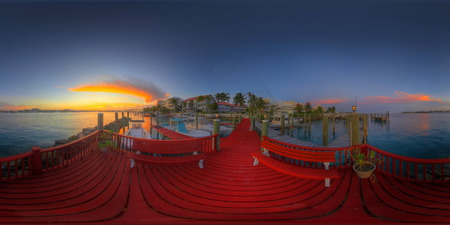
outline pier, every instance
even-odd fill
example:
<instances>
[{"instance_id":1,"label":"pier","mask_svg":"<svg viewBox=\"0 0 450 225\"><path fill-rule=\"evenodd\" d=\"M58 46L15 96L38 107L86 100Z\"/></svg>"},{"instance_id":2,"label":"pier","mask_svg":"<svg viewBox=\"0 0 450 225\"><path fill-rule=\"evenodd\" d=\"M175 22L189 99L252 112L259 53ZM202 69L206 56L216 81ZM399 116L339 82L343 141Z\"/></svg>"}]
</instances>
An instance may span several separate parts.
<instances>
[{"instance_id":1,"label":"pier","mask_svg":"<svg viewBox=\"0 0 450 225\"><path fill-rule=\"evenodd\" d=\"M0 184L0 223L31 224L40 223L67 224L227 224L231 223L246 224L264 223L277 224L288 222L298 224L398 224L427 223L450 224L450 188L448 184L450 177L450 159L434 160L425 160L397 157L368 145L324 149L333 151L342 156L331 166L338 170L339 178L332 179L330 187L324 187L323 181L290 176L263 165L254 166L251 153L261 149L259 134L250 130L250 121L244 118L231 135L221 139L220 151L213 149L211 139L197 146L207 155L202 169L195 163L175 165L156 165L138 162L134 168L130 168L130 161L123 154L129 151L132 138L103 131L98 131L78 141L49 149L37 149L27 154L0 159L2 166L2 180ZM376 171L377 182L357 178L346 155L352 148L367 148L387 159ZM103 152L96 147L100 137L113 140L115 144L109 151ZM323 148L294 145L294 147L310 151L322 151ZM26 165L47 158L40 167ZM173 141L178 145L186 141L192 142L196 139ZM407 165L408 170L402 170L400 165ZM170 141L163 141L170 145Z\"/></svg>"}]
</instances>

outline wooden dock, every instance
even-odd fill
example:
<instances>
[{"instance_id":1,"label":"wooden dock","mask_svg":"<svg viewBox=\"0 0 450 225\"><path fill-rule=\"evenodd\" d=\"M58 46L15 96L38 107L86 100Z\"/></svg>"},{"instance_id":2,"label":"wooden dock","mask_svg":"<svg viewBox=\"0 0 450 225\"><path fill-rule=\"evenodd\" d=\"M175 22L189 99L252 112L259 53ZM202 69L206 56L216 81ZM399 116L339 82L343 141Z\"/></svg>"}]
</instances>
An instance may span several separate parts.
<instances>
[{"instance_id":1,"label":"wooden dock","mask_svg":"<svg viewBox=\"0 0 450 225\"><path fill-rule=\"evenodd\" d=\"M205 167L201 170L196 163L171 166L136 163L136 167L130 169L130 160L126 159L122 151L111 150L104 153L96 149L78 160L55 170L14 180L0 182L0 224L34 224L41 223L86 225L107 224L209 224L213 225L228 224L278 224L282 223L299 224L409 224L417 223L450 224L450 185L446 183L432 183L404 180L376 171L377 182L357 178L351 168L339 168L339 178L333 179L330 188L324 187L323 181L299 178L286 175L263 165L254 166L251 152L260 150L260 140L255 131L249 131L250 123L245 118L231 135L221 139L221 151L210 153L204 163Z\"/></svg>"}]
</instances>

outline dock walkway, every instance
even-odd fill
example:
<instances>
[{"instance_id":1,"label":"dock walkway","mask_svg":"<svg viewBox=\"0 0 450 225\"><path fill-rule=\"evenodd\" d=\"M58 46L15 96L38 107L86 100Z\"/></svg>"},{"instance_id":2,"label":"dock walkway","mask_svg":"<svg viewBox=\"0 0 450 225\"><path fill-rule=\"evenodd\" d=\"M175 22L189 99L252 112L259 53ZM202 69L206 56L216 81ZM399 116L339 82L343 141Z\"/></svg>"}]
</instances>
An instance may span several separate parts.
<instances>
[{"instance_id":1,"label":"dock walkway","mask_svg":"<svg viewBox=\"0 0 450 225\"><path fill-rule=\"evenodd\" d=\"M152 126L152 128L156 130L156 131L172 140L181 140L192 139L193 137L187 135L181 134L181 133L170 130L161 126Z\"/></svg>"},{"instance_id":2,"label":"dock walkway","mask_svg":"<svg viewBox=\"0 0 450 225\"><path fill-rule=\"evenodd\" d=\"M271 224L289 223L294 224L373 224L450 223L450 187L449 183L437 184L417 183L399 180L377 173L377 182L358 179L350 168L339 170L340 178L333 179L330 188L325 188L321 180L302 179L282 174L263 165L253 166L253 159L250 153L260 149L259 139L255 131L249 131L250 124L248 119L244 119L232 134L221 140L221 151L209 154L204 164L204 169L200 169L196 163L172 166L137 163L135 168L130 169L130 161L125 158L122 152L102 152L97 150L80 160L61 169L9 182L0 182L0 224L29 224L42 223L65 224L165 224Z\"/></svg>"}]
</instances>

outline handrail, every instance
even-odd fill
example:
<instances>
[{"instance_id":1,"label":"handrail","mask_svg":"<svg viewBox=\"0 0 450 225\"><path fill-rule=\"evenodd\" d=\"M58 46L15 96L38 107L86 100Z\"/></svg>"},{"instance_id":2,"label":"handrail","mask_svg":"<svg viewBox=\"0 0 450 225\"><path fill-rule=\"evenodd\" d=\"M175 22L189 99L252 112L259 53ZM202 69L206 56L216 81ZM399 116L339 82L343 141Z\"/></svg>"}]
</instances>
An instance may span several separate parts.
<instances>
[{"instance_id":1,"label":"handrail","mask_svg":"<svg viewBox=\"0 0 450 225\"><path fill-rule=\"evenodd\" d=\"M70 163L84 157L86 155L97 148L100 134L100 129L78 140L62 145L45 149L40 150L41 157L42 161L42 171L46 171L53 170L60 167L65 166Z\"/></svg>"},{"instance_id":2,"label":"handrail","mask_svg":"<svg viewBox=\"0 0 450 225\"><path fill-rule=\"evenodd\" d=\"M377 167L377 171L390 176L400 179L419 182L433 183L444 182L450 182L450 158L444 159L424 159L402 156L387 152L377 148L368 144L358 145L346 147L333 148L321 147L311 147L282 142L268 137L263 137L263 141L269 141L278 145L290 148L314 152L315 151L336 151L336 161L330 165L339 168L346 168L352 166L352 161L350 156L351 152L358 149L367 153L370 151L376 152L374 161L378 161ZM307 164L306 167L312 167L315 165Z\"/></svg>"},{"instance_id":3,"label":"handrail","mask_svg":"<svg viewBox=\"0 0 450 225\"><path fill-rule=\"evenodd\" d=\"M402 156L387 152L370 145L366 144L367 151L376 151L375 157L377 161L380 161L377 166L377 170L384 174L400 179L419 182L429 183L450 182L450 158L444 159L424 159Z\"/></svg>"},{"instance_id":4,"label":"handrail","mask_svg":"<svg viewBox=\"0 0 450 225\"><path fill-rule=\"evenodd\" d=\"M2 158L0 158L0 170L1 172L0 181L4 181L7 180L7 181L20 178L28 175L31 174L32 169L30 165L30 163L32 159L32 151L20 154L13 156Z\"/></svg>"},{"instance_id":5,"label":"handrail","mask_svg":"<svg viewBox=\"0 0 450 225\"><path fill-rule=\"evenodd\" d=\"M110 140L115 144L111 147L118 151L132 151L134 140L138 140L147 142L151 142L164 143L168 145L178 145L185 143L199 143L199 147L198 151L206 153L211 153L217 151L216 142L218 135L206 136L208 137L195 138L180 140L165 140L149 139L132 137L111 132L107 131L103 131L102 138Z\"/></svg>"},{"instance_id":6,"label":"handrail","mask_svg":"<svg viewBox=\"0 0 450 225\"><path fill-rule=\"evenodd\" d=\"M335 162L331 162L330 167L339 168L346 168L351 167L351 160L350 155L351 151L361 148L361 146L354 146L334 148L320 147L314 147L298 145L284 142L272 138L266 137L262 137L262 141L269 141L275 144L277 144L284 147L288 147L288 148L314 152L323 151L334 151L335 153L335 158L336 158ZM312 164L306 164L303 166L308 167L318 167L316 166L318 165L310 163ZM297 161L292 163L297 164Z\"/></svg>"}]
</instances>

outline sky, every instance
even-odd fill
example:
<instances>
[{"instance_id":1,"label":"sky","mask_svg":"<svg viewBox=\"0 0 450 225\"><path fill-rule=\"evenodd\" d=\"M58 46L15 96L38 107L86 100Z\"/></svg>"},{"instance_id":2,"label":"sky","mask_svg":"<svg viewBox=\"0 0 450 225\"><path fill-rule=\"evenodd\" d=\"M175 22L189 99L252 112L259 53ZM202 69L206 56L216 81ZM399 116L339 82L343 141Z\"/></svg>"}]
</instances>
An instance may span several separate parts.
<instances>
[{"instance_id":1,"label":"sky","mask_svg":"<svg viewBox=\"0 0 450 225\"><path fill-rule=\"evenodd\" d=\"M289 100L328 107L334 106L340 111L350 111L352 105L357 105L360 112L396 112L426 110L450 110L450 1L436 0L294 0L222 0L114 1L62 1L0 0L0 110L35 108L48 109L92 109L99 110L135 108L154 104L156 100L174 96L186 99L194 96L224 92L233 96L238 92L246 93L251 92L277 103Z\"/></svg>"}]
</instances>

